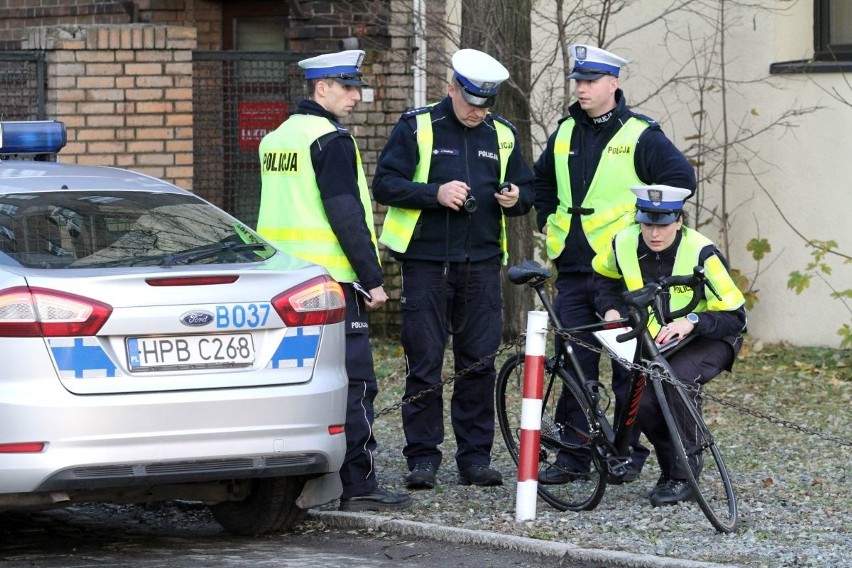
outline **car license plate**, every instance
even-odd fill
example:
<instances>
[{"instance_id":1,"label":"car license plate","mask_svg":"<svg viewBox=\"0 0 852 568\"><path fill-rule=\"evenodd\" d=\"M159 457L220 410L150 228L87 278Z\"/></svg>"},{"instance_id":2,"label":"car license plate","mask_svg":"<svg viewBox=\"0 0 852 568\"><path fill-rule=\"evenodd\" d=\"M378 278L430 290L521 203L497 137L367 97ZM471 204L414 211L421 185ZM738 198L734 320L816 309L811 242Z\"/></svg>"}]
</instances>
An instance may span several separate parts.
<instances>
[{"instance_id":1,"label":"car license plate","mask_svg":"<svg viewBox=\"0 0 852 568\"><path fill-rule=\"evenodd\" d=\"M216 335L194 335L127 338L127 347L130 369L135 371L244 366L253 365L255 357L251 334L218 334Z\"/></svg>"}]
</instances>

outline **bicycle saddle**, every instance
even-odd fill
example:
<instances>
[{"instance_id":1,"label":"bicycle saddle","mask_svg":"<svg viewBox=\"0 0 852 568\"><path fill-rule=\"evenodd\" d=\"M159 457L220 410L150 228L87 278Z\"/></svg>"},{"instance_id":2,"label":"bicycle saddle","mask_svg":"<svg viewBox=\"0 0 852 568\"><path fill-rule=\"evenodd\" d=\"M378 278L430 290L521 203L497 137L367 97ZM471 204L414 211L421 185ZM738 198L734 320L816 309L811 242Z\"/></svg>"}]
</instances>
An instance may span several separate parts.
<instances>
[{"instance_id":1,"label":"bicycle saddle","mask_svg":"<svg viewBox=\"0 0 852 568\"><path fill-rule=\"evenodd\" d=\"M507 276L512 283L518 285L526 283L535 278L540 281L548 280L552 275L551 270L543 267L535 261L531 260L526 260L519 266L513 266L508 269Z\"/></svg>"}]
</instances>

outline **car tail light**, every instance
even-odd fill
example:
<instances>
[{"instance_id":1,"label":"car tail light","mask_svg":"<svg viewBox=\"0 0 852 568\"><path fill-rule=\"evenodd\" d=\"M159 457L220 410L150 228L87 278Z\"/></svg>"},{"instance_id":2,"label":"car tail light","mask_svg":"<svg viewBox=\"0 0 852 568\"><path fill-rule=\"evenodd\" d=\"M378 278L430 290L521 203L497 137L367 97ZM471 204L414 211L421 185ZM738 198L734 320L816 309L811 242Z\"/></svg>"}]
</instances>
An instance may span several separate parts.
<instances>
[{"instance_id":1,"label":"car tail light","mask_svg":"<svg viewBox=\"0 0 852 568\"><path fill-rule=\"evenodd\" d=\"M272 303L277 313L288 327L319 325L330 324L343 321L345 317L345 301L342 289L338 283L328 276L319 276L284 292L273 298Z\"/></svg>"},{"instance_id":2,"label":"car tail light","mask_svg":"<svg viewBox=\"0 0 852 568\"><path fill-rule=\"evenodd\" d=\"M12 443L0 444L0 454L17 453L41 453L45 448L46 444L43 442L27 442L25 443Z\"/></svg>"},{"instance_id":3,"label":"car tail light","mask_svg":"<svg viewBox=\"0 0 852 568\"><path fill-rule=\"evenodd\" d=\"M9 337L36 337L93 336L99 331L111 314L112 307L98 301L64 292L34 287L15 287L0 291L0 336Z\"/></svg>"}]
</instances>

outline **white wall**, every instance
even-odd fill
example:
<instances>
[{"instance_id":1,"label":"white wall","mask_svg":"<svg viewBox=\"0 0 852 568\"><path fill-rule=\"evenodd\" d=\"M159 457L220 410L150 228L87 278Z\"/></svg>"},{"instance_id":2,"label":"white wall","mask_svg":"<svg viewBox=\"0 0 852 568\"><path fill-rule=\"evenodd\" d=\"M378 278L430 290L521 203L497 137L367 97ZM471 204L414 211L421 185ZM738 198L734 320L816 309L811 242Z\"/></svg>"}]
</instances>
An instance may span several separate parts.
<instances>
[{"instance_id":1,"label":"white wall","mask_svg":"<svg viewBox=\"0 0 852 568\"><path fill-rule=\"evenodd\" d=\"M809 250L796 231L811 239L836 241L840 252L852 256L852 122L852 107L834 100L828 93L835 89L852 104L852 78L839 74L769 75L770 63L811 58L813 47L812 1L758 3L762 8L736 9L728 1L725 39L728 128L731 136L753 136L742 148L738 158L732 158L727 178L728 210L731 216L730 263L755 282L758 302L749 313L749 331L752 337L771 342L784 341L799 345L839 345L838 327L852 322L848 307L829 296L831 289L842 290L852 287L852 264L844 265L839 257L828 257L833 273L826 276L827 283L817 279L800 295L786 288L790 271L803 271L812 258ZM691 60L696 38L707 36L711 29L705 20L714 13L705 11L704 19L685 13L669 18L667 24L656 22L615 40L607 48L631 61L621 79L629 105L649 99L636 109L660 121L666 134L683 150L690 145L688 137L697 131L692 114L699 109L694 80L689 86L667 89L665 95L648 98L666 79ZM671 4L668 0L643 0L614 17L609 38L629 30ZM708 95L707 118L721 133L722 107L718 81ZM704 208L718 208L721 194L721 173L701 187ZM755 236L768 240L772 250L758 266L745 246ZM789 126L757 134L788 111L810 107L823 108L787 120ZM700 228L709 238L719 241L718 225ZM784 10L765 10L770 4ZM705 9L713 3L701 2Z\"/></svg>"}]
</instances>

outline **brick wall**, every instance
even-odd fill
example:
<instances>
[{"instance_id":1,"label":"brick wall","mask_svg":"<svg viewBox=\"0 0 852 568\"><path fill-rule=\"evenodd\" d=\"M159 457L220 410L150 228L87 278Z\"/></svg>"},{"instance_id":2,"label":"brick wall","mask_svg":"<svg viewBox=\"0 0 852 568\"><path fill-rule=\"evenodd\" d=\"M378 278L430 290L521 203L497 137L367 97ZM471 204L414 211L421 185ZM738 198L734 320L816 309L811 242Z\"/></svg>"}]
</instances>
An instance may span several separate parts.
<instances>
[{"instance_id":1,"label":"brick wall","mask_svg":"<svg viewBox=\"0 0 852 568\"><path fill-rule=\"evenodd\" d=\"M27 36L26 28L61 25L126 24L149 23L170 26L191 26L196 28L198 49L213 50L221 48L222 26L222 0L41 0L0 0L0 49L21 49L21 43Z\"/></svg>"},{"instance_id":2,"label":"brick wall","mask_svg":"<svg viewBox=\"0 0 852 568\"><path fill-rule=\"evenodd\" d=\"M117 24L130 23L132 19L132 11L128 11L127 1L65 0L59 2L55 0L7 0L0 3L0 49L20 49L20 42L28 37L26 28L36 26L50 26L71 23L84 25L89 24Z\"/></svg>"},{"instance_id":3,"label":"brick wall","mask_svg":"<svg viewBox=\"0 0 852 568\"><path fill-rule=\"evenodd\" d=\"M196 33L193 28L133 24L117 26L102 25L31 28L23 45L25 49L45 50L48 66L47 115L65 123L68 130L68 144L61 154L61 161L124 167L165 179L190 190L193 177L192 148L192 52L196 45Z\"/></svg>"},{"instance_id":4,"label":"brick wall","mask_svg":"<svg viewBox=\"0 0 852 568\"><path fill-rule=\"evenodd\" d=\"M61 155L61 160L132 168L162 178L193 190L193 165L192 50L221 50L223 37L223 0L62 0L19 0L15 2L0 0L0 49L46 49L48 60L48 116L67 123L70 143ZM291 52L308 55L339 50L343 39L356 37L366 53L363 70L372 91L373 101L361 103L346 121L358 141L368 179L372 181L378 156L401 113L413 105L412 80L413 51L411 1L403 0L310 1L289 2L290 20L286 31ZM398 324L398 268L382 246L387 288L392 298L387 307L372 318L375 333L395 334ZM445 93L445 60L432 51L442 43L436 37L429 50L428 102L437 100ZM445 0L426 0L430 17L441 19ZM379 231L384 217L384 207L373 205Z\"/></svg>"}]
</instances>

